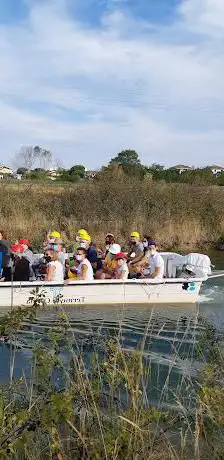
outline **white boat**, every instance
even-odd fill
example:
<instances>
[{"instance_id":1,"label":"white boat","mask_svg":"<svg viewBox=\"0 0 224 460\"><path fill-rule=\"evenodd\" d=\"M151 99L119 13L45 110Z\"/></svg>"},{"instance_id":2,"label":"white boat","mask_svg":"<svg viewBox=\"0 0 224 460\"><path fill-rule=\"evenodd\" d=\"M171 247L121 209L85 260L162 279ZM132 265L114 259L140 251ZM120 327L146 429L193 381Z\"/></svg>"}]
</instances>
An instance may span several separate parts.
<instances>
[{"instance_id":1,"label":"white boat","mask_svg":"<svg viewBox=\"0 0 224 460\"><path fill-rule=\"evenodd\" d=\"M177 303L193 303L197 301L202 283L207 278L174 279L164 279L160 281L150 279L138 280L128 280L124 282L119 280L98 280L91 282L80 281L78 282L72 282L67 285L59 285L52 282L15 282L11 283L5 282L0 284L0 307L12 307L32 304L34 296L40 295L48 305L58 304L71 305L97 305L120 304L143 304L166 303L170 304Z\"/></svg>"},{"instance_id":2,"label":"white boat","mask_svg":"<svg viewBox=\"0 0 224 460\"><path fill-rule=\"evenodd\" d=\"M35 281L31 282L4 282L0 283L0 308L7 307L25 306L31 304L35 297L39 296L49 306L57 304L60 305L96 305L127 304L187 304L197 302L199 295L202 283L207 280L209 274L205 267L201 268L197 266L193 277L176 277L177 268L182 266L186 259L178 254L168 253L162 253L166 266L166 277L160 280L154 279L129 279L125 281L117 280L74 281L67 284L56 284L52 282Z\"/></svg>"}]
</instances>

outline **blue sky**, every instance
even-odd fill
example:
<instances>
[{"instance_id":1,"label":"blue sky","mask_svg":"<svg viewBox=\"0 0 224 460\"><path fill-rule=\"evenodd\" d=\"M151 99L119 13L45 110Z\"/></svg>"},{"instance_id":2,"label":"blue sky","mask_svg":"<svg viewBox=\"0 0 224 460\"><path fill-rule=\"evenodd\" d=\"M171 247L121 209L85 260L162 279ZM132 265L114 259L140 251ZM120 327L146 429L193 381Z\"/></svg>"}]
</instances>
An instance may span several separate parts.
<instances>
[{"instance_id":1,"label":"blue sky","mask_svg":"<svg viewBox=\"0 0 224 460\"><path fill-rule=\"evenodd\" d=\"M224 163L224 82L223 78L224 66L223 48L224 32L224 0L1 0L0 5L0 163L13 164L13 158L22 145L40 145L52 151L57 164L64 166L82 163L89 168L98 168L123 148L132 148L138 151L144 164L158 162L167 165L182 163L197 165L212 163Z\"/></svg>"}]
</instances>

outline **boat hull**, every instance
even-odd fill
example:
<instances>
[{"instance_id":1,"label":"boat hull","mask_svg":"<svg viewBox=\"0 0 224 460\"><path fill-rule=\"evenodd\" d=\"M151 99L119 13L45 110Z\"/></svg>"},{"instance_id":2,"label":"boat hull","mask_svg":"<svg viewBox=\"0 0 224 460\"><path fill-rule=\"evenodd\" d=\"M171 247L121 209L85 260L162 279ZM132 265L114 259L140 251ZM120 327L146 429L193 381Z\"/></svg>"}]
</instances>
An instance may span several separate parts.
<instances>
[{"instance_id":1,"label":"boat hull","mask_svg":"<svg viewBox=\"0 0 224 460\"><path fill-rule=\"evenodd\" d=\"M117 280L111 280L87 282L82 281L61 285L52 282L44 283L40 282L4 283L0 283L0 307L14 307L24 305L31 305L38 294L48 306L57 304L74 306L77 305L100 305L123 304L169 304L192 303L197 302L201 286L204 279L165 279L160 282L153 280L128 280L124 282Z\"/></svg>"}]
</instances>

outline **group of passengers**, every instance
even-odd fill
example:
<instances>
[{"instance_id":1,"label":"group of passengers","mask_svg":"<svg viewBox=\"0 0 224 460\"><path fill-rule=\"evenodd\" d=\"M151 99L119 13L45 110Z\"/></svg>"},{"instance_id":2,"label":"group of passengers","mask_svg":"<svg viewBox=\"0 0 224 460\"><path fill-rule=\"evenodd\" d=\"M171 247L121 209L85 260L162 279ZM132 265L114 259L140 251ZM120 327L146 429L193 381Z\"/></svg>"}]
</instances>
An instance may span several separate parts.
<instances>
[{"instance_id":1,"label":"group of passengers","mask_svg":"<svg viewBox=\"0 0 224 460\"><path fill-rule=\"evenodd\" d=\"M27 239L22 239L11 245L7 239L6 234L0 230L0 281L29 281L40 280L51 281L59 283L65 282L70 283L74 281L84 281L119 279L124 281L129 278L149 278L162 279L164 275L164 260L157 250L156 242L146 235L141 239L138 232L131 232L128 251L122 251L121 247L112 233L108 233L105 238L105 246L102 251L94 245L91 237L85 229L80 229L77 233L72 257L66 252L61 235L58 231L54 230L49 233L43 245L43 254L41 257L33 252L30 243Z\"/></svg>"}]
</instances>

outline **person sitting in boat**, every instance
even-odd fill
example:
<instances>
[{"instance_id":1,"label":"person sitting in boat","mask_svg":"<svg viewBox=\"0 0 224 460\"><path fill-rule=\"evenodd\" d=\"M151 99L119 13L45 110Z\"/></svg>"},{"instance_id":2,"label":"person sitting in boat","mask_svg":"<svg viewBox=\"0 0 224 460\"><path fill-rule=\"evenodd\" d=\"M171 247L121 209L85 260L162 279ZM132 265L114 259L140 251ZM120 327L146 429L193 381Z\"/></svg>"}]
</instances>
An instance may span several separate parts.
<instances>
[{"instance_id":1,"label":"person sitting in boat","mask_svg":"<svg viewBox=\"0 0 224 460\"><path fill-rule=\"evenodd\" d=\"M11 281L12 263L12 261L10 255L10 242L8 241L6 233L2 230L0 230L0 246L1 264L0 277L1 281Z\"/></svg>"},{"instance_id":2,"label":"person sitting in boat","mask_svg":"<svg viewBox=\"0 0 224 460\"><path fill-rule=\"evenodd\" d=\"M35 275L33 267L35 266L36 260L35 256L31 248L31 243L26 239L20 239L18 243L20 245L24 248L23 258L24 257L29 261L30 267L30 280L34 280L35 279Z\"/></svg>"},{"instance_id":3,"label":"person sitting in boat","mask_svg":"<svg viewBox=\"0 0 224 460\"><path fill-rule=\"evenodd\" d=\"M76 241L73 247L74 252L75 254L77 250L80 246L80 244L83 238L84 240L85 238L88 234L87 230L83 229L81 229L77 231L76 236Z\"/></svg>"},{"instance_id":4,"label":"person sitting in boat","mask_svg":"<svg viewBox=\"0 0 224 460\"><path fill-rule=\"evenodd\" d=\"M140 234L137 232L132 232L131 235L129 244L130 248L128 255L128 259L130 260L129 264L133 265L141 259L144 254L144 249L142 241L141 243Z\"/></svg>"},{"instance_id":5,"label":"person sitting in boat","mask_svg":"<svg viewBox=\"0 0 224 460\"><path fill-rule=\"evenodd\" d=\"M66 251L66 248L64 247L62 239L59 239L57 243L57 249L56 249L58 253L59 259L61 262L65 271L65 269L69 264L69 257Z\"/></svg>"},{"instance_id":6,"label":"person sitting in boat","mask_svg":"<svg viewBox=\"0 0 224 460\"><path fill-rule=\"evenodd\" d=\"M44 249L45 251L49 245L52 244L56 244L59 242L57 241L61 239L61 234L57 230L53 230L53 231L48 232L46 240L43 245Z\"/></svg>"},{"instance_id":7,"label":"person sitting in boat","mask_svg":"<svg viewBox=\"0 0 224 460\"><path fill-rule=\"evenodd\" d=\"M18 244L22 246L24 249L24 255L29 261L31 265L33 262L34 255L32 250L31 247L31 243L26 239L20 239L18 242Z\"/></svg>"},{"instance_id":8,"label":"person sitting in boat","mask_svg":"<svg viewBox=\"0 0 224 460\"><path fill-rule=\"evenodd\" d=\"M11 246L11 252L13 263L13 270L12 275L13 281L18 281L22 282L23 281L27 281L28 282L30 278L30 265L29 260L25 256L24 251L24 247L20 244L15 244Z\"/></svg>"},{"instance_id":9,"label":"person sitting in boat","mask_svg":"<svg viewBox=\"0 0 224 460\"><path fill-rule=\"evenodd\" d=\"M155 279L163 279L164 275L164 271L165 267L163 258L159 253L157 250L157 246L155 241L149 241L148 246L148 254L149 258L148 259L148 268L146 265L145 270L145 277L149 277ZM148 273L149 269L150 271L150 276Z\"/></svg>"},{"instance_id":10,"label":"person sitting in boat","mask_svg":"<svg viewBox=\"0 0 224 460\"><path fill-rule=\"evenodd\" d=\"M131 277L136 275L139 271L139 263L142 259L144 255L144 247L142 241L141 243L140 234L137 232L133 232L131 233L130 244L130 249L128 255L128 261L129 259L128 265Z\"/></svg>"},{"instance_id":11,"label":"person sitting in boat","mask_svg":"<svg viewBox=\"0 0 224 460\"><path fill-rule=\"evenodd\" d=\"M150 255L149 248L149 244L152 240L152 238L150 236L146 235L143 238L142 242L143 244L144 252L141 258L138 259L140 259L139 262L136 263L134 269L135 267L135 273L142 274L142 272L144 269L144 268L148 266L149 257Z\"/></svg>"},{"instance_id":12,"label":"person sitting in boat","mask_svg":"<svg viewBox=\"0 0 224 460\"><path fill-rule=\"evenodd\" d=\"M64 268L59 258L58 252L52 249L48 249L46 252L45 259L47 263L46 277L46 281L53 281L57 283L63 283L64 279Z\"/></svg>"},{"instance_id":13,"label":"person sitting in boat","mask_svg":"<svg viewBox=\"0 0 224 460\"><path fill-rule=\"evenodd\" d=\"M148 235L144 235L143 237L142 244L143 242L144 254L145 256L148 250L150 240L151 241L152 241L152 237L151 237Z\"/></svg>"},{"instance_id":14,"label":"person sitting in boat","mask_svg":"<svg viewBox=\"0 0 224 460\"><path fill-rule=\"evenodd\" d=\"M77 250L76 254L74 256L76 263L74 267L70 268L68 275L68 282L76 280L93 281L94 278L93 273L93 269L91 264L87 257L87 251L84 247L79 247Z\"/></svg>"},{"instance_id":15,"label":"person sitting in boat","mask_svg":"<svg viewBox=\"0 0 224 460\"><path fill-rule=\"evenodd\" d=\"M106 255L107 256L109 249L111 245L115 244L116 240L115 242L115 237L112 233L108 233L105 238L105 247L103 251L102 252L102 259L105 259Z\"/></svg>"},{"instance_id":16,"label":"person sitting in boat","mask_svg":"<svg viewBox=\"0 0 224 460\"><path fill-rule=\"evenodd\" d=\"M115 271L115 277L116 279L120 279L124 281L128 278L129 272L128 266L127 263L127 256L126 254L121 252L122 253L118 253L115 257L117 263L117 267Z\"/></svg>"},{"instance_id":17,"label":"person sitting in boat","mask_svg":"<svg viewBox=\"0 0 224 460\"><path fill-rule=\"evenodd\" d=\"M121 248L120 245L115 243L111 245L106 256L105 260L104 260L102 269L98 270L96 273L96 279L110 279L115 278L115 272L117 268L117 266L116 255L121 252Z\"/></svg>"},{"instance_id":18,"label":"person sitting in boat","mask_svg":"<svg viewBox=\"0 0 224 460\"><path fill-rule=\"evenodd\" d=\"M82 248L86 249L86 256L93 268L93 270L97 270L98 266L98 254L96 249L92 242L90 235L87 232L86 234L80 241L80 247L84 247Z\"/></svg>"},{"instance_id":19,"label":"person sitting in boat","mask_svg":"<svg viewBox=\"0 0 224 460\"><path fill-rule=\"evenodd\" d=\"M62 263L64 271L65 274L66 270L66 269L69 265L69 257L63 245L62 239L58 239L57 242L49 244L46 249L47 250L52 250L56 252L57 252L59 261Z\"/></svg>"}]
</instances>

